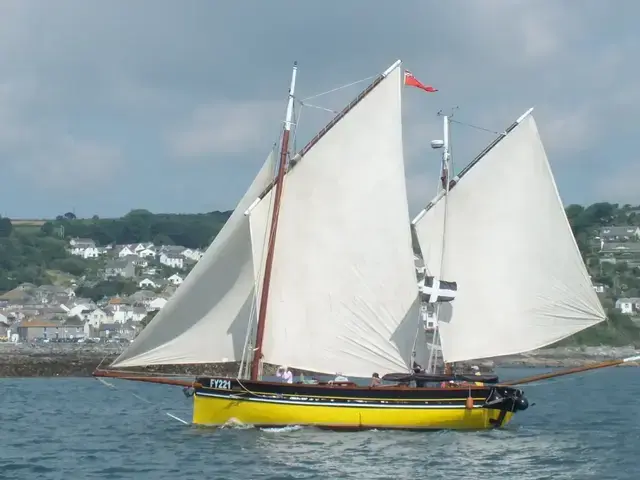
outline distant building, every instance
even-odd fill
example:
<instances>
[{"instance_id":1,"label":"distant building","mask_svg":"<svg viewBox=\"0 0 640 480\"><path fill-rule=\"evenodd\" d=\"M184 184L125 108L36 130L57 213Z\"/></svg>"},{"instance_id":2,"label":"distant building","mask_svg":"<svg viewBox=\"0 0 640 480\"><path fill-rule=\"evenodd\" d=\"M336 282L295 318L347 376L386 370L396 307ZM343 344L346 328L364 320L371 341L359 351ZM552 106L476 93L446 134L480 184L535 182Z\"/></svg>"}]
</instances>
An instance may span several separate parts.
<instances>
[{"instance_id":1,"label":"distant building","mask_svg":"<svg viewBox=\"0 0 640 480\"><path fill-rule=\"evenodd\" d=\"M593 287L597 294L598 293L604 293L607 287L605 285L601 284L594 284Z\"/></svg>"},{"instance_id":2,"label":"distant building","mask_svg":"<svg viewBox=\"0 0 640 480\"><path fill-rule=\"evenodd\" d=\"M179 254L169 253L161 253L159 259L160 263L167 266L180 269L184 268L184 257Z\"/></svg>"},{"instance_id":3,"label":"distant building","mask_svg":"<svg viewBox=\"0 0 640 480\"><path fill-rule=\"evenodd\" d=\"M636 240L640 240L640 227L634 226L610 226L606 227L602 227L600 231L600 239L604 242L615 242Z\"/></svg>"},{"instance_id":4,"label":"distant building","mask_svg":"<svg viewBox=\"0 0 640 480\"><path fill-rule=\"evenodd\" d=\"M107 263L105 267L105 276L108 277L121 276L126 278L130 278L135 276L135 266L133 262L126 259L118 259Z\"/></svg>"},{"instance_id":5,"label":"distant building","mask_svg":"<svg viewBox=\"0 0 640 480\"><path fill-rule=\"evenodd\" d=\"M634 314L640 310L640 298L631 297L633 298L620 298L616 301L615 305L616 309L620 310L621 313L625 314L630 315Z\"/></svg>"},{"instance_id":6,"label":"distant building","mask_svg":"<svg viewBox=\"0 0 640 480\"><path fill-rule=\"evenodd\" d=\"M17 333L20 340L24 342L34 341L40 339L45 339L60 338L60 324L55 322L47 321L33 320L31 321L22 321L17 326Z\"/></svg>"}]
</instances>

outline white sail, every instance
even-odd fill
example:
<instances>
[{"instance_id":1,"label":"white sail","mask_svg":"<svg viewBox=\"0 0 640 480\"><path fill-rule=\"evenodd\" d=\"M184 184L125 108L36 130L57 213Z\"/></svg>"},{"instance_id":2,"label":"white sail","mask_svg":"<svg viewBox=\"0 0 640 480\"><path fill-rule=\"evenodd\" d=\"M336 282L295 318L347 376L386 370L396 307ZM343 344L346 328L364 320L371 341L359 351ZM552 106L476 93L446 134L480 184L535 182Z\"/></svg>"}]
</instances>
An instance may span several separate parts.
<instances>
[{"instance_id":1,"label":"white sail","mask_svg":"<svg viewBox=\"0 0 640 480\"><path fill-rule=\"evenodd\" d=\"M200 260L165 306L111 366L120 367L160 364L214 363L241 360L247 330L252 312L255 312L254 271L249 219L243 213L257 197L269 184L273 177L275 156L272 151L252 184L224 226Z\"/></svg>"},{"instance_id":2,"label":"white sail","mask_svg":"<svg viewBox=\"0 0 640 480\"><path fill-rule=\"evenodd\" d=\"M367 376L407 370L418 323L417 289L410 233L403 155L401 107L401 69L397 66L316 144L286 176L280 211L263 346L264 361L316 371L357 376ZM263 258L263 234L271 216L271 192L250 213L255 258Z\"/></svg>"},{"instance_id":3,"label":"white sail","mask_svg":"<svg viewBox=\"0 0 640 480\"><path fill-rule=\"evenodd\" d=\"M414 222L416 231L429 274L440 275L458 283L457 299L440 307L444 314L439 319L443 355L446 363L521 353L549 345L604 320L605 314L595 292L572 233L533 117L529 115L475 165L466 172L448 194L443 272L439 272L443 234L444 201L438 201Z\"/></svg>"}]
</instances>

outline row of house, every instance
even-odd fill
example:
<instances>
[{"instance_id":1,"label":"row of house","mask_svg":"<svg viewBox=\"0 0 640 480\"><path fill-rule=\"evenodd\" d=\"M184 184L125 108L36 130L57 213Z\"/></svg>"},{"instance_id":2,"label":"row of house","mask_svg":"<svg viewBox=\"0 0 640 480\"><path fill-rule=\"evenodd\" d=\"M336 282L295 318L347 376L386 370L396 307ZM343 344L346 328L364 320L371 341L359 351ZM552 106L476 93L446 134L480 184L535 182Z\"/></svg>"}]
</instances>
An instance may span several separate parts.
<instances>
[{"instance_id":1,"label":"row of house","mask_svg":"<svg viewBox=\"0 0 640 480\"><path fill-rule=\"evenodd\" d=\"M0 338L6 341L11 331L14 336L13 340L29 341L38 338L50 338L75 339L87 336L106 336L130 333L139 327L140 322L151 312L162 309L183 279L178 276L172 282L166 281L166 285L159 294L143 287L150 282L140 281L143 286L132 295L124 297L118 296L95 302L90 299L77 297L72 288L60 287L51 285L37 286L27 283L21 285L15 289L0 296Z\"/></svg>"},{"instance_id":2,"label":"row of house","mask_svg":"<svg viewBox=\"0 0 640 480\"><path fill-rule=\"evenodd\" d=\"M124 324L110 324L104 323L97 326L73 318L66 320L26 320L6 327L6 335L13 341L25 342L48 341L82 341L88 338L98 338L102 339L119 338L132 340L141 328L130 321Z\"/></svg>"},{"instance_id":3,"label":"row of house","mask_svg":"<svg viewBox=\"0 0 640 480\"><path fill-rule=\"evenodd\" d=\"M98 258L102 256L109 256L117 258L136 257L146 259L157 259L160 264L179 269L185 268L185 265L199 261L204 253L199 249L193 249L180 246L168 245L156 246L152 243L145 243L122 245L111 245L104 247L98 247L93 239L81 238L75 238L70 240L69 245L69 253L86 259L91 258Z\"/></svg>"},{"instance_id":4,"label":"row of house","mask_svg":"<svg viewBox=\"0 0 640 480\"><path fill-rule=\"evenodd\" d=\"M622 262L626 263L631 267L640 267L640 227L634 226L607 226L600 229L594 240L595 244L599 246L599 260L603 263L614 263Z\"/></svg>"}]
</instances>

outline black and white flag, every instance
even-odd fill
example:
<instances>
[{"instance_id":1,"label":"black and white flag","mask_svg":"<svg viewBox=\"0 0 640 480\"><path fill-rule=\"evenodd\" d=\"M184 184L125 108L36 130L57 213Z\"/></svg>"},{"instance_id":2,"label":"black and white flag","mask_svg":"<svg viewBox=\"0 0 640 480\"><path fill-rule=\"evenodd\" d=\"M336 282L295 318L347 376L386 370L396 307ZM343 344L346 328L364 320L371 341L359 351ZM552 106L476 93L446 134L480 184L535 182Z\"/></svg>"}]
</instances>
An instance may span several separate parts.
<instances>
[{"instance_id":1,"label":"black and white flag","mask_svg":"<svg viewBox=\"0 0 640 480\"><path fill-rule=\"evenodd\" d=\"M435 277L430 276L426 276L420 286L420 291L429 303L450 302L454 299L457 293L457 283L441 280Z\"/></svg>"}]
</instances>

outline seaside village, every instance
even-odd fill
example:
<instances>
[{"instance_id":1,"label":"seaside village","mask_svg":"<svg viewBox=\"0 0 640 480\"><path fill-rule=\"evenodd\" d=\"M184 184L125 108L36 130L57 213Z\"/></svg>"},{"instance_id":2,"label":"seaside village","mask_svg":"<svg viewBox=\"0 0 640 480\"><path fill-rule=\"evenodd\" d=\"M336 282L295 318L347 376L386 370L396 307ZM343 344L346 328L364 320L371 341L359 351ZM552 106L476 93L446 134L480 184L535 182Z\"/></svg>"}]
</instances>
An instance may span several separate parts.
<instances>
[{"instance_id":1,"label":"seaside village","mask_svg":"<svg viewBox=\"0 0 640 480\"><path fill-rule=\"evenodd\" d=\"M156 246L151 243L98 247L92 239L75 238L69 241L69 253L87 259L97 259L101 267L92 281L82 277L71 281L68 286L23 284L0 296L0 341L42 343L57 342L85 343L90 342L130 342L144 326L146 317L162 308L192 268L202 257L204 251L178 246ZM602 268L604 264L625 265L629 268L640 268L640 226L611 226L602 228L592 239L593 250ZM138 287L131 295L106 297L96 301L75 295L79 286L91 286L101 280L111 280L115 278L126 279ZM640 297L621 297L615 299L615 308L621 313L629 315L640 321ZM438 326L433 304L423 303L420 313L426 330L432 331ZM416 256L415 263L418 280L425 276L424 262ZM593 287L598 294L607 295L610 286L595 283Z\"/></svg>"},{"instance_id":2,"label":"seaside village","mask_svg":"<svg viewBox=\"0 0 640 480\"><path fill-rule=\"evenodd\" d=\"M70 241L68 247L69 253L87 259L95 259L99 269L90 277L70 278L66 285L36 285L25 283L0 296L0 340L18 343L47 343L60 342L69 343L112 342L129 343L143 327L146 316L161 309L203 254L201 250L175 246L156 246L150 243L98 247L92 239L75 238ZM106 297L96 301L78 296L76 292L80 286L91 287L103 280L125 279L138 289L128 296L120 295Z\"/></svg>"}]
</instances>

